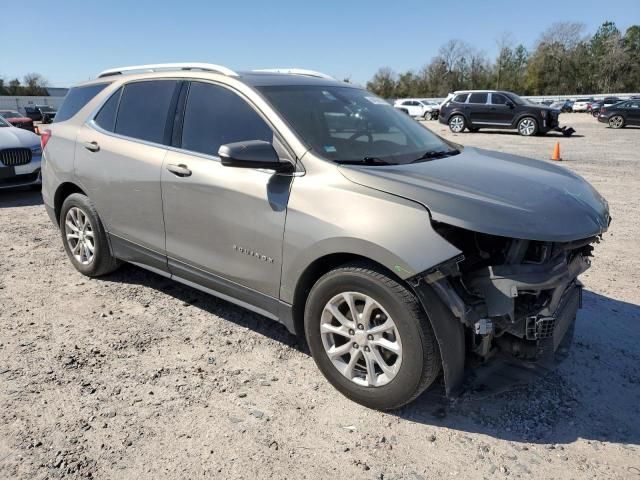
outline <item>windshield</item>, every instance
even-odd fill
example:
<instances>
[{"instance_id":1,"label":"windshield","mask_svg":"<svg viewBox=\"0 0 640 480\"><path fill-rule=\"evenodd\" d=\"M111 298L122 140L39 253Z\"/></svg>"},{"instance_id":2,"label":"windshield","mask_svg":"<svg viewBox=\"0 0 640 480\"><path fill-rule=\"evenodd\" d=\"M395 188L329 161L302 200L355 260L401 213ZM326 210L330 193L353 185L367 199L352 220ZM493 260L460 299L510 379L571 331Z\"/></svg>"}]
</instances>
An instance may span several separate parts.
<instances>
[{"instance_id":1,"label":"windshield","mask_svg":"<svg viewBox=\"0 0 640 480\"><path fill-rule=\"evenodd\" d=\"M22 116L16 112L7 111L5 112L0 112L0 115L6 119L11 118L19 118Z\"/></svg>"},{"instance_id":2,"label":"windshield","mask_svg":"<svg viewBox=\"0 0 640 480\"><path fill-rule=\"evenodd\" d=\"M46 106L40 106L38 107L41 112L47 112L45 113L55 112L55 111L52 107Z\"/></svg>"},{"instance_id":3,"label":"windshield","mask_svg":"<svg viewBox=\"0 0 640 480\"><path fill-rule=\"evenodd\" d=\"M451 146L404 113L394 108L384 100L365 90L350 87L330 86L260 86L258 89L316 154L326 159L341 163L375 160L379 164L401 164L434 157L425 157L426 153L441 152L457 152Z\"/></svg>"},{"instance_id":4,"label":"windshield","mask_svg":"<svg viewBox=\"0 0 640 480\"><path fill-rule=\"evenodd\" d=\"M4 120L2 116L0 116L0 127L9 127L10 125L9 123Z\"/></svg>"}]
</instances>

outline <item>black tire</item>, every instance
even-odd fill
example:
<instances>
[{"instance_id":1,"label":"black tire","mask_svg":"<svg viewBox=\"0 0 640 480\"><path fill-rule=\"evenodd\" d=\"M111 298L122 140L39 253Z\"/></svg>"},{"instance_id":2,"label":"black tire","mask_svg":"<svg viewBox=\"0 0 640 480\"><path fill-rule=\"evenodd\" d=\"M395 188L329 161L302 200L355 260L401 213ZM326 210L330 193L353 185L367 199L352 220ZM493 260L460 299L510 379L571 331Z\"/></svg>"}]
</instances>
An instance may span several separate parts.
<instances>
[{"instance_id":1,"label":"black tire","mask_svg":"<svg viewBox=\"0 0 640 480\"><path fill-rule=\"evenodd\" d=\"M120 262L111 253L106 233L103 225L94 206L86 195L75 193L68 196L63 203L60 215L60 222L59 226L65 250L74 267L81 273L90 277L98 277L112 272L120 266ZM93 257L89 263L85 264L81 263L73 254L66 236L65 221L68 211L74 207L80 209L87 218L93 232L94 244L94 250Z\"/></svg>"},{"instance_id":2,"label":"black tire","mask_svg":"<svg viewBox=\"0 0 640 480\"><path fill-rule=\"evenodd\" d=\"M418 300L411 291L377 266L365 263L352 263L330 271L318 280L311 290L306 302L305 311L305 335L313 357L319 369L332 385L346 397L369 408L384 410L398 408L412 401L434 382L441 370L441 362L439 348L430 323ZM329 300L343 292L356 292L370 296L388 312L396 325L402 346L402 362L395 376L389 383L381 386L365 386L357 384L342 374L333 364L326 353L320 332L321 316L325 306Z\"/></svg>"}]
</instances>

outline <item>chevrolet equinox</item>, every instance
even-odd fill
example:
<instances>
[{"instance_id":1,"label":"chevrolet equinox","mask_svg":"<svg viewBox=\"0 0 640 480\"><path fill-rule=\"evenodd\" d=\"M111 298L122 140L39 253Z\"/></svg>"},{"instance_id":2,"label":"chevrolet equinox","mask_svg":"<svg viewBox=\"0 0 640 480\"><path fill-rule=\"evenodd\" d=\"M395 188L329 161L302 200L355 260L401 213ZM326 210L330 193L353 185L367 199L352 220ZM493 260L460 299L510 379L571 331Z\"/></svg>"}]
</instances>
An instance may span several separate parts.
<instances>
[{"instance_id":1,"label":"chevrolet equinox","mask_svg":"<svg viewBox=\"0 0 640 480\"><path fill-rule=\"evenodd\" d=\"M442 139L374 94L317 72L297 69L239 72L211 64L163 64L111 69L70 90L49 131L43 132L43 198L50 218L60 229L63 245L74 268L91 278L113 272L123 260L222 298L284 324L290 331L305 337L318 368L336 388L350 399L372 408L391 409L409 403L441 376L447 395L456 395L463 385L465 367L503 352L530 363L546 362L570 340L582 293L578 275L588 268L593 247L610 223L608 204L583 178L555 164L461 145Z\"/></svg>"}]
</instances>

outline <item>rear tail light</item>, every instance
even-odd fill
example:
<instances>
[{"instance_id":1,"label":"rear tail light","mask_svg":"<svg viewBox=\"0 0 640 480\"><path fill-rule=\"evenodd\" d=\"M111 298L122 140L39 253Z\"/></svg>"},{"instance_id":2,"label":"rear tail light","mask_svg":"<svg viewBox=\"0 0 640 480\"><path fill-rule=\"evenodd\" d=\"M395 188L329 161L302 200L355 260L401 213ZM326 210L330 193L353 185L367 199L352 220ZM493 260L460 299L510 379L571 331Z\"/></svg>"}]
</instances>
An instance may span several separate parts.
<instances>
[{"instance_id":1,"label":"rear tail light","mask_svg":"<svg viewBox=\"0 0 640 480\"><path fill-rule=\"evenodd\" d=\"M41 146L42 150L44 150L46 145L51 137L51 131L50 129L46 129L40 132Z\"/></svg>"},{"instance_id":2,"label":"rear tail light","mask_svg":"<svg viewBox=\"0 0 640 480\"><path fill-rule=\"evenodd\" d=\"M603 106L600 110L600 113L606 113L607 109L604 107Z\"/></svg>"}]
</instances>

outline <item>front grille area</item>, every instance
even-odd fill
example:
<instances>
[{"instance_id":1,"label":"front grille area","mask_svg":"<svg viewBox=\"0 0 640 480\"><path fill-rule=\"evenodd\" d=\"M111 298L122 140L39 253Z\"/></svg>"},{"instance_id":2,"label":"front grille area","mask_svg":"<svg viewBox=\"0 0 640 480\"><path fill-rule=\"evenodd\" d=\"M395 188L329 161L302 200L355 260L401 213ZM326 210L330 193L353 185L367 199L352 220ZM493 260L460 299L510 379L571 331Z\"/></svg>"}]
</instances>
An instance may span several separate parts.
<instances>
[{"instance_id":1,"label":"front grille area","mask_svg":"<svg viewBox=\"0 0 640 480\"><path fill-rule=\"evenodd\" d=\"M0 150L0 162L6 166L15 166L24 165L28 164L31 160L32 154L31 150L27 148L14 148L10 149L6 149Z\"/></svg>"}]
</instances>

